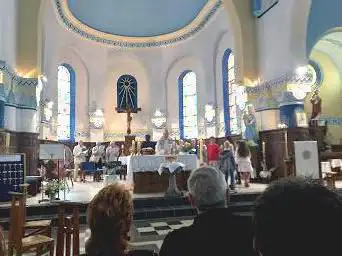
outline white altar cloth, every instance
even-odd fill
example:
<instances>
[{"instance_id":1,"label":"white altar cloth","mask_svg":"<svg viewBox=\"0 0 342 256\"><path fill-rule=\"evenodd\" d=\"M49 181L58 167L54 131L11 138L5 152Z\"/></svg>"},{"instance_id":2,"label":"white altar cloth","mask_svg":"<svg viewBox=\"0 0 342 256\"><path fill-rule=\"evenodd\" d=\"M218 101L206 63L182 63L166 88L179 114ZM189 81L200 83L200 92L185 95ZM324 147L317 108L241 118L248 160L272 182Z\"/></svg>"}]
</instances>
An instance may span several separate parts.
<instances>
[{"instance_id":1,"label":"white altar cloth","mask_svg":"<svg viewBox=\"0 0 342 256\"><path fill-rule=\"evenodd\" d=\"M128 156L120 157L119 159L122 163L127 165L127 180L133 184L133 172L149 172L153 171L157 172L162 164L165 163L165 156L159 155L139 155L137 156ZM192 170L197 168L198 163L196 155L177 155L176 162L184 164L184 170Z\"/></svg>"}]
</instances>

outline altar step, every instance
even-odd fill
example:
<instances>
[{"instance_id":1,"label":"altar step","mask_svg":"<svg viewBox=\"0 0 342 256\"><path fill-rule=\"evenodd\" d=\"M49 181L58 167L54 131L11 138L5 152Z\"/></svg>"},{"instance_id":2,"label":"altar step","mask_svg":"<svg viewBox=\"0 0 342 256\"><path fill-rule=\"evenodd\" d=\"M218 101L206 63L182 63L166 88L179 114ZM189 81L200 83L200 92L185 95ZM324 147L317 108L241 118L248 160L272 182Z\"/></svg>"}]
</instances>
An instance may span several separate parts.
<instances>
[{"instance_id":1,"label":"altar step","mask_svg":"<svg viewBox=\"0 0 342 256\"><path fill-rule=\"evenodd\" d=\"M190 217L196 214L194 210L189 203L187 197L179 198L171 198L158 197L154 198L134 198L134 220L142 220L177 217ZM57 222L57 205L55 204L46 203L44 204L29 206L26 208L27 220L35 220L48 219L53 220L55 225ZM234 212L238 214L242 213L246 214L251 213L255 200L259 193L248 193L244 194L235 194L231 195L231 201L230 206ZM0 207L0 225L7 229L9 224L10 209L8 205L7 207ZM89 203L85 203L81 205L80 212L80 224L86 224L86 211Z\"/></svg>"}]
</instances>

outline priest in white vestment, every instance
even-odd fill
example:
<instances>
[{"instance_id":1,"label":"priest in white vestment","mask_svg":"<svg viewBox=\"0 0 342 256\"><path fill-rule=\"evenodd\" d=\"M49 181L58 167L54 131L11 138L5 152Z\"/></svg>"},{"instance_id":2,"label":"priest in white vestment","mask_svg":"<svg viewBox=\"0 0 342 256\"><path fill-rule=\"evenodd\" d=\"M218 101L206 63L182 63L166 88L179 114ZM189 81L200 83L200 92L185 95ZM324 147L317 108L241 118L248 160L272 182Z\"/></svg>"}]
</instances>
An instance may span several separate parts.
<instances>
[{"instance_id":1,"label":"priest in white vestment","mask_svg":"<svg viewBox=\"0 0 342 256\"><path fill-rule=\"evenodd\" d=\"M73 151L74 161L74 181L77 181L78 175L78 170L82 168L82 163L86 161L86 155L88 151L86 147L84 145L82 140L80 140L78 144L74 147Z\"/></svg>"},{"instance_id":2,"label":"priest in white vestment","mask_svg":"<svg viewBox=\"0 0 342 256\"><path fill-rule=\"evenodd\" d=\"M172 142L169 137L169 133L167 129L165 129L163 135L161 139L157 141L156 148L156 154L159 155L167 155L171 154L172 144Z\"/></svg>"}]
</instances>

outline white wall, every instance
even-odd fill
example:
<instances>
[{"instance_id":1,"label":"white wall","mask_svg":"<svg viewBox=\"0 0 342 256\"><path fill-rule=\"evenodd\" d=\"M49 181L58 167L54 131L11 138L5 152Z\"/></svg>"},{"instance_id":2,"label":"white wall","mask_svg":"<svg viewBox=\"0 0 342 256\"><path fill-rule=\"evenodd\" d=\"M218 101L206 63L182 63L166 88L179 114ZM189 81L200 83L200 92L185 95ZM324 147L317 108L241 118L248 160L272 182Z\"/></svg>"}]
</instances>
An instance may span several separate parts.
<instances>
[{"instance_id":1,"label":"white wall","mask_svg":"<svg viewBox=\"0 0 342 256\"><path fill-rule=\"evenodd\" d=\"M257 32L259 59L259 67L260 77L262 81L267 81L278 77L292 70L296 67L307 64L306 47L306 38L307 22L311 4L311 0L280 0L278 4L263 16L257 20Z\"/></svg>"},{"instance_id":2,"label":"white wall","mask_svg":"<svg viewBox=\"0 0 342 256\"><path fill-rule=\"evenodd\" d=\"M16 44L17 35L16 31L17 27L17 0L0 0L0 60L6 61L11 67L15 68L16 64L16 50L17 42Z\"/></svg>"},{"instance_id":3,"label":"white wall","mask_svg":"<svg viewBox=\"0 0 342 256\"><path fill-rule=\"evenodd\" d=\"M84 133L88 128L86 124L88 115L85 105L90 104L95 101L100 108L104 109L105 119L105 133L110 134L126 133L126 120L125 115L116 113L116 81L119 76L128 73L134 75L138 82L139 104L142 109L140 113L134 115L132 124L133 132L139 129L143 132L152 130L150 119L155 110L159 109L168 114L168 126L178 122L178 78L182 71L189 69L196 72L198 80L199 119L204 118L204 105L210 103L216 104L216 98L223 98L216 95L215 85L221 75L221 66L218 60L222 59L224 48L233 48L231 36L229 32L227 12L221 9L203 30L190 39L168 47L135 49L122 49L112 48L83 39L74 33L67 30L58 22L51 3L48 3L44 16L44 52L43 71L47 76L49 81L43 97L56 99L56 82L57 66L62 60L66 62L73 61L72 65L75 70L77 86L87 90L88 97L84 94L76 94L77 123L84 123Z\"/></svg>"}]
</instances>

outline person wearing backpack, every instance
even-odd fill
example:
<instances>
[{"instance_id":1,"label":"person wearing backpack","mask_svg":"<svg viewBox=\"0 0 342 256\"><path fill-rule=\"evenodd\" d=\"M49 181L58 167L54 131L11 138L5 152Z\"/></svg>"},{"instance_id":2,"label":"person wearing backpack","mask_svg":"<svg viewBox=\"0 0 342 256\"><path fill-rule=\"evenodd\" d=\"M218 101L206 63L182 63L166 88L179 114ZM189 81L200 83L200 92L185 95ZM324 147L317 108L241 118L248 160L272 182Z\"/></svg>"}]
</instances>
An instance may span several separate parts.
<instances>
[{"instance_id":1,"label":"person wearing backpack","mask_svg":"<svg viewBox=\"0 0 342 256\"><path fill-rule=\"evenodd\" d=\"M228 177L230 177L230 189L233 190L235 189L235 178L236 164L233 151L232 150L232 146L229 141L225 141L224 144L223 150L220 154L219 161L219 168L221 172L225 175L226 182L228 183Z\"/></svg>"}]
</instances>

